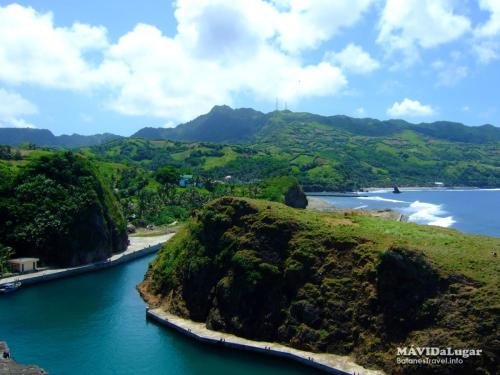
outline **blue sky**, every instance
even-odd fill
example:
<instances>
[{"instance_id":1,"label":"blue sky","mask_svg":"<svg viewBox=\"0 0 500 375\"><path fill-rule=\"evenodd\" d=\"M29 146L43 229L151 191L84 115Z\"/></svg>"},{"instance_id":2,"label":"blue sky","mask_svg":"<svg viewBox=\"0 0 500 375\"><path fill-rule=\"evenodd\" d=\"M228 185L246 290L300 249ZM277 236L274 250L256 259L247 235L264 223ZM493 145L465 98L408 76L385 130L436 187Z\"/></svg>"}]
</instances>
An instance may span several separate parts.
<instances>
[{"instance_id":1,"label":"blue sky","mask_svg":"<svg viewBox=\"0 0 500 375\"><path fill-rule=\"evenodd\" d=\"M252 107L265 112L274 110L277 99L281 110L287 102L288 109L329 115L344 114L357 117L402 118L412 122L447 120L473 125L489 123L500 127L500 1L496 0L276 0L203 0L155 1L38 0L13 2L0 0L0 126L48 128L56 134L71 133L89 134L107 132L128 135L145 126L173 126L209 111L213 105L226 104L236 107Z\"/></svg>"}]
</instances>

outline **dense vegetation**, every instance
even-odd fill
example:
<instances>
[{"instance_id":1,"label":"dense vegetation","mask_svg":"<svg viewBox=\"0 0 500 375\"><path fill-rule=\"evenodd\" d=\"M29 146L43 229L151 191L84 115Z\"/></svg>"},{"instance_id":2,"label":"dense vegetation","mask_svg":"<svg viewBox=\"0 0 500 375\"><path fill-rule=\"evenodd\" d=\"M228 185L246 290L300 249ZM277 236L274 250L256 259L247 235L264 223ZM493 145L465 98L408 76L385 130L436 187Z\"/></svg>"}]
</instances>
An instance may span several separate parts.
<instances>
[{"instance_id":1,"label":"dense vegetation","mask_svg":"<svg viewBox=\"0 0 500 375\"><path fill-rule=\"evenodd\" d=\"M56 136L53 133L46 129L16 128L0 128L0 144L4 145L17 146L30 143L38 146L42 146L66 148L72 148L88 146L104 143L114 139L122 138L119 136L107 133L85 136L77 134Z\"/></svg>"},{"instance_id":2,"label":"dense vegetation","mask_svg":"<svg viewBox=\"0 0 500 375\"><path fill-rule=\"evenodd\" d=\"M437 181L452 186L500 187L500 129L491 125L472 127L445 121L430 123L413 124L400 120L381 121L369 118L359 119L343 116L324 116L286 111L277 111L266 114L247 108L235 109L225 106L216 106L208 113L174 128L143 128L130 138L122 138L108 134L85 137L76 135L55 137L47 130L20 129L0 129L0 143L9 144L31 143L60 147L93 146L86 152L116 163L130 163L153 171L167 164L179 169L214 179L219 179L229 175L244 183L272 177L288 175L295 176L306 190L350 190L371 186L388 186L394 184L405 186L416 185L428 186Z\"/></svg>"},{"instance_id":3,"label":"dense vegetation","mask_svg":"<svg viewBox=\"0 0 500 375\"><path fill-rule=\"evenodd\" d=\"M30 256L39 257L43 264L55 266L72 266L104 259L113 253L124 250L127 244L126 226L121 207L110 187L109 181L104 178L94 163L79 155L69 152L34 151L28 154L23 160L8 161L0 161L0 244L0 248L11 247L17 256Z\"/></svg>"},{"instance_id":4,"label":"dense vegetation","mask_svg":"<svg viewBox=\"0 0 500 375\"><path fill-rule=\"evenodd\" d=\"M230 175L243 182L284 175L291 175L297 178L305 190L349 190L372 186L389 186L393 184L405 186L428 186L437 181L452 186L500 187L500 129L489 125L478 127L468 127L461 124L446 122L427 124L411 124L400 120L382 121L370 119L356 119L344 116L325 117L306 113L294 113L289 111L273 112L267 115L248 109L233 110L228 107L217 107L209 113L173 129L143 129L135 135L152 140L129 139L113 142L92 148L92 152L108 160L133 162L153 170L166 163L200 174L218 178ZM193 141L188 143L178 140Z\"/></svg>"},{"instance_id":5,"label":"dense vegetation","mask_svg":"<svg viewBox=\"0 0 500 375\"><path fill-rule=\"evenodd\" d=\"M498 313L500 298L498 287L498 264L490 254L491 249L500 247L500 239L466 235L453 230L378 219L354 212L350 214L300 212L277 203L228 197L214 201L198 212L186 227L164 246L148 271L140 290L149 302L160 304L175 314L206 323L209 328L232 333L252 339L274 341L310 351L350 354L363 365L380 367L391 373L448 373L452 374L498 373ZM396 346L421 346L466 348L482 348L484 353L481 357L467 358L461 366L414 367L407 365L399 368L396 362Z\"/></svg>"}]
</instances>

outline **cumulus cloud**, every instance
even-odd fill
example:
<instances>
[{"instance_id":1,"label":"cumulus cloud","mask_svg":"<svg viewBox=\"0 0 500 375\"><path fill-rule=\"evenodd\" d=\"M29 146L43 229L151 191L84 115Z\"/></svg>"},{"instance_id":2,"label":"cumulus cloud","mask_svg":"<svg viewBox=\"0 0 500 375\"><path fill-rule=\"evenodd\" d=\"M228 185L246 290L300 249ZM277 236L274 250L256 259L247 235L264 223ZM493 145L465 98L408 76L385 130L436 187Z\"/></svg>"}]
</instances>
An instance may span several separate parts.
<instances>
[{"instance_id":1,"label":"cumulus cloud","mask_svg":"<svg viewBox=\"0 0 500 375\"><path fill-rule=\"evenodd\" d=\"M276 20L278 40L283 49L290 52L296 52L308 48L316 47L320 43L328 40L342 30L355 24L374 2L374 0L338 0L334 1L328 0L280 0L279 5L287 10L280 13Z\"/></svg>"},{"instance_id":2,"label":"cumulus cloud","mask_svg":"<svg viewBox=\"0 0 500 375\"><path fill-rule=\"evenodd\" d=\"M379 23L379 33L376 41L385 48L389 54L400 53L404 56L406 65L418 59L420 48L432 48L455 40L467 33L471 27L470 21L467 17L455 13L452 2L445 0L387 0L384 7Z\"/></svg>"},{"instance_id":3,"label":"cumulus cloud","mask_svg":"<svg viewBox=\"0 0 500 375\"><path fill-rule=\"evenodd\" d=\"M16 93L10 92L4 89L0 88L0 127L33 127L35 126L21 117L37 114L39 109L32 103Z\"/></svg>"},{"instance_id":4,"label":"cumulus cloud","mask_svg":"<svg viewBox=\"0 0 500 375\"><path fill-rule=\"evenodd\" d=\"M333 52L329 52L325 54L325 60L339 65L345 71L358 74L366 74L372 72L380 67L380 63L371 57L370 54L365 51L360 47L352 43L348 45L341 51L337 53Z\"/></svg>"},{"instance_id":5,"label":"cumulus cloud","mask_svg":"<svg viewBox=\"0 0 500 375\"><path fill-rule=\"evenodd\" d=\"M492 37L496 36L500 34L500 2L497 0L479 0L479 5L481 9L490 12L490 16L486 23L480 25L476 28L474 34L480 37Z\"/></svg>"},{"instance_id":6,"label":"cumulus cloud","mask_svg":"<svg viewBox=\"0 0 500 375\"><path fill-rule=\"evenodd\" d=\"M425 105L417 100L413 100L408 98L406 98L400 102L396 102L387 110L387 114L393 118L412 117L419 117L432 116L435 112L433 108L429 105Z\"/></svg>"},{"instance_id":7,"label":"cumulus cloud","mask_svg":"<svg viewBox=\"0 0 500 375\"><path fill-rule=\"evenodd\" d=\"M485 23L478 25L474 31L473 51L474 51L480 63L487 64L492 61L500 59L500 44L499 40L500 34L500 2L496 0L480 0L479 5L481 9L490 13L490 17Z\"/></svg>"},{"instance_id":8,"label":"cumulus cloud","mask_svg":"<svg viewBox=\"0 0 500 375\"><path fill-rule=\"evenodd\" d=\"M307 97L334 95L349 85L343 71L348 69L347 61L341 65L326 61L305 64L299 52L316 46L344 28L354 24L373 1L369 0L315 1L282 0L279 4L262 0L231 1L227 0L178 0L174 5L178 32L172 37L166 36L154 25L138 24L115 42L109 41L105 27L76 23L67 27L56 26L52 12L41 13L32 8L14 4L0 8L0 80L12 85L33 84L44 87L68 90L103 90L107 107L126 115L150 115L170 121L185 120L220 103L232 104L234 97L241 92L257 99L273 101L276 97L291 102ZM293 21L302 30L297 33Z\"/></svg>"},{"instance_id":9,"label":"cumulus cloud","mask_svg":"<svg viewBox=\"0 0 500 375\"><path fill-rule=\"evenodd\" d=\"M0 8L0 80L13 84L30 83L47 87L81 89L91 86L98 78L94 77L96 73L89 62L85 58L85 53L93 51L99 51L107 46L106 32L105 28L76 23L68 28L54 26L52 13L38 13L32 8L14 4Z\"/></svg>"}]
</instances>

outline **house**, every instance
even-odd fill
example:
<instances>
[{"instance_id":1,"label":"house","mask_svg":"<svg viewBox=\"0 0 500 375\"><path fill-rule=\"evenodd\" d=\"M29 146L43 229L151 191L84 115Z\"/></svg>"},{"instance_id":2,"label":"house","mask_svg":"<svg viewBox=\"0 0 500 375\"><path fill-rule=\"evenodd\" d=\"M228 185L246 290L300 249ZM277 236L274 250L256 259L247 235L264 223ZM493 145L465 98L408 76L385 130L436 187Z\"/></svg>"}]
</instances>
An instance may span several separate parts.
<instances>
[{"instance_id":1,"label":"house","mask_svg":"<svg viewBox=\"0 0 500 375\"><path fill-rule=\"evenodd\" d=\"M194 180L193 175L182 175L181 177L180 175L179 186L182 187L189 187L194 186Z\"/></svg>"},{"instance_id":2,"label":"house","mask_svg":"<svg viewBox=\"0 0 500 375\"><path fill-rule=\"evenodd\" d=\"M37 270L39 258L16 258L18 259L13 259L9 260L9 262L14 270L16 272L23 273L28 272L32 272Z\"/></svg>"}]
</instances>

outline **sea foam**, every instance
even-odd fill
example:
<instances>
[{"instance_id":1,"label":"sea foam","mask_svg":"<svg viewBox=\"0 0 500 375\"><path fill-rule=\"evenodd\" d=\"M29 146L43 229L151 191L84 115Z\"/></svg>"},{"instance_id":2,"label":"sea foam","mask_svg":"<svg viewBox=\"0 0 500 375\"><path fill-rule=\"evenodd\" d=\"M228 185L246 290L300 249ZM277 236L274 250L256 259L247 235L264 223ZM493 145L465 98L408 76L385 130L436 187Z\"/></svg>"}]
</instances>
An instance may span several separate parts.
<instances>
[{"instance_id":1,"label":"sea foam","mask_svg":"<svg viewBox=\"0 0 500 375\"><path fill-rule=\"evenodd\" d=\"M442 216L447 214L442 208L442 205L423 202L417 200L412 203L406 208L404 210L407 215L408 215L409 221L421 224L433 225L438 226L445 227L449 227L456 222L452 216Z\"/></svg>"},{"instance_id":2,"label":"sea foam","mask_svg":"<svg viewBox=\"0 0 500 375\"><path fill-rule=\"evenodd\" d=\"M380 201L384 202L399 203L411 203L409 202L400 200L385 198L378 196L375 196L371 197L358 197L358 199L363 200Z\"/></svg>"}]
</instances>

